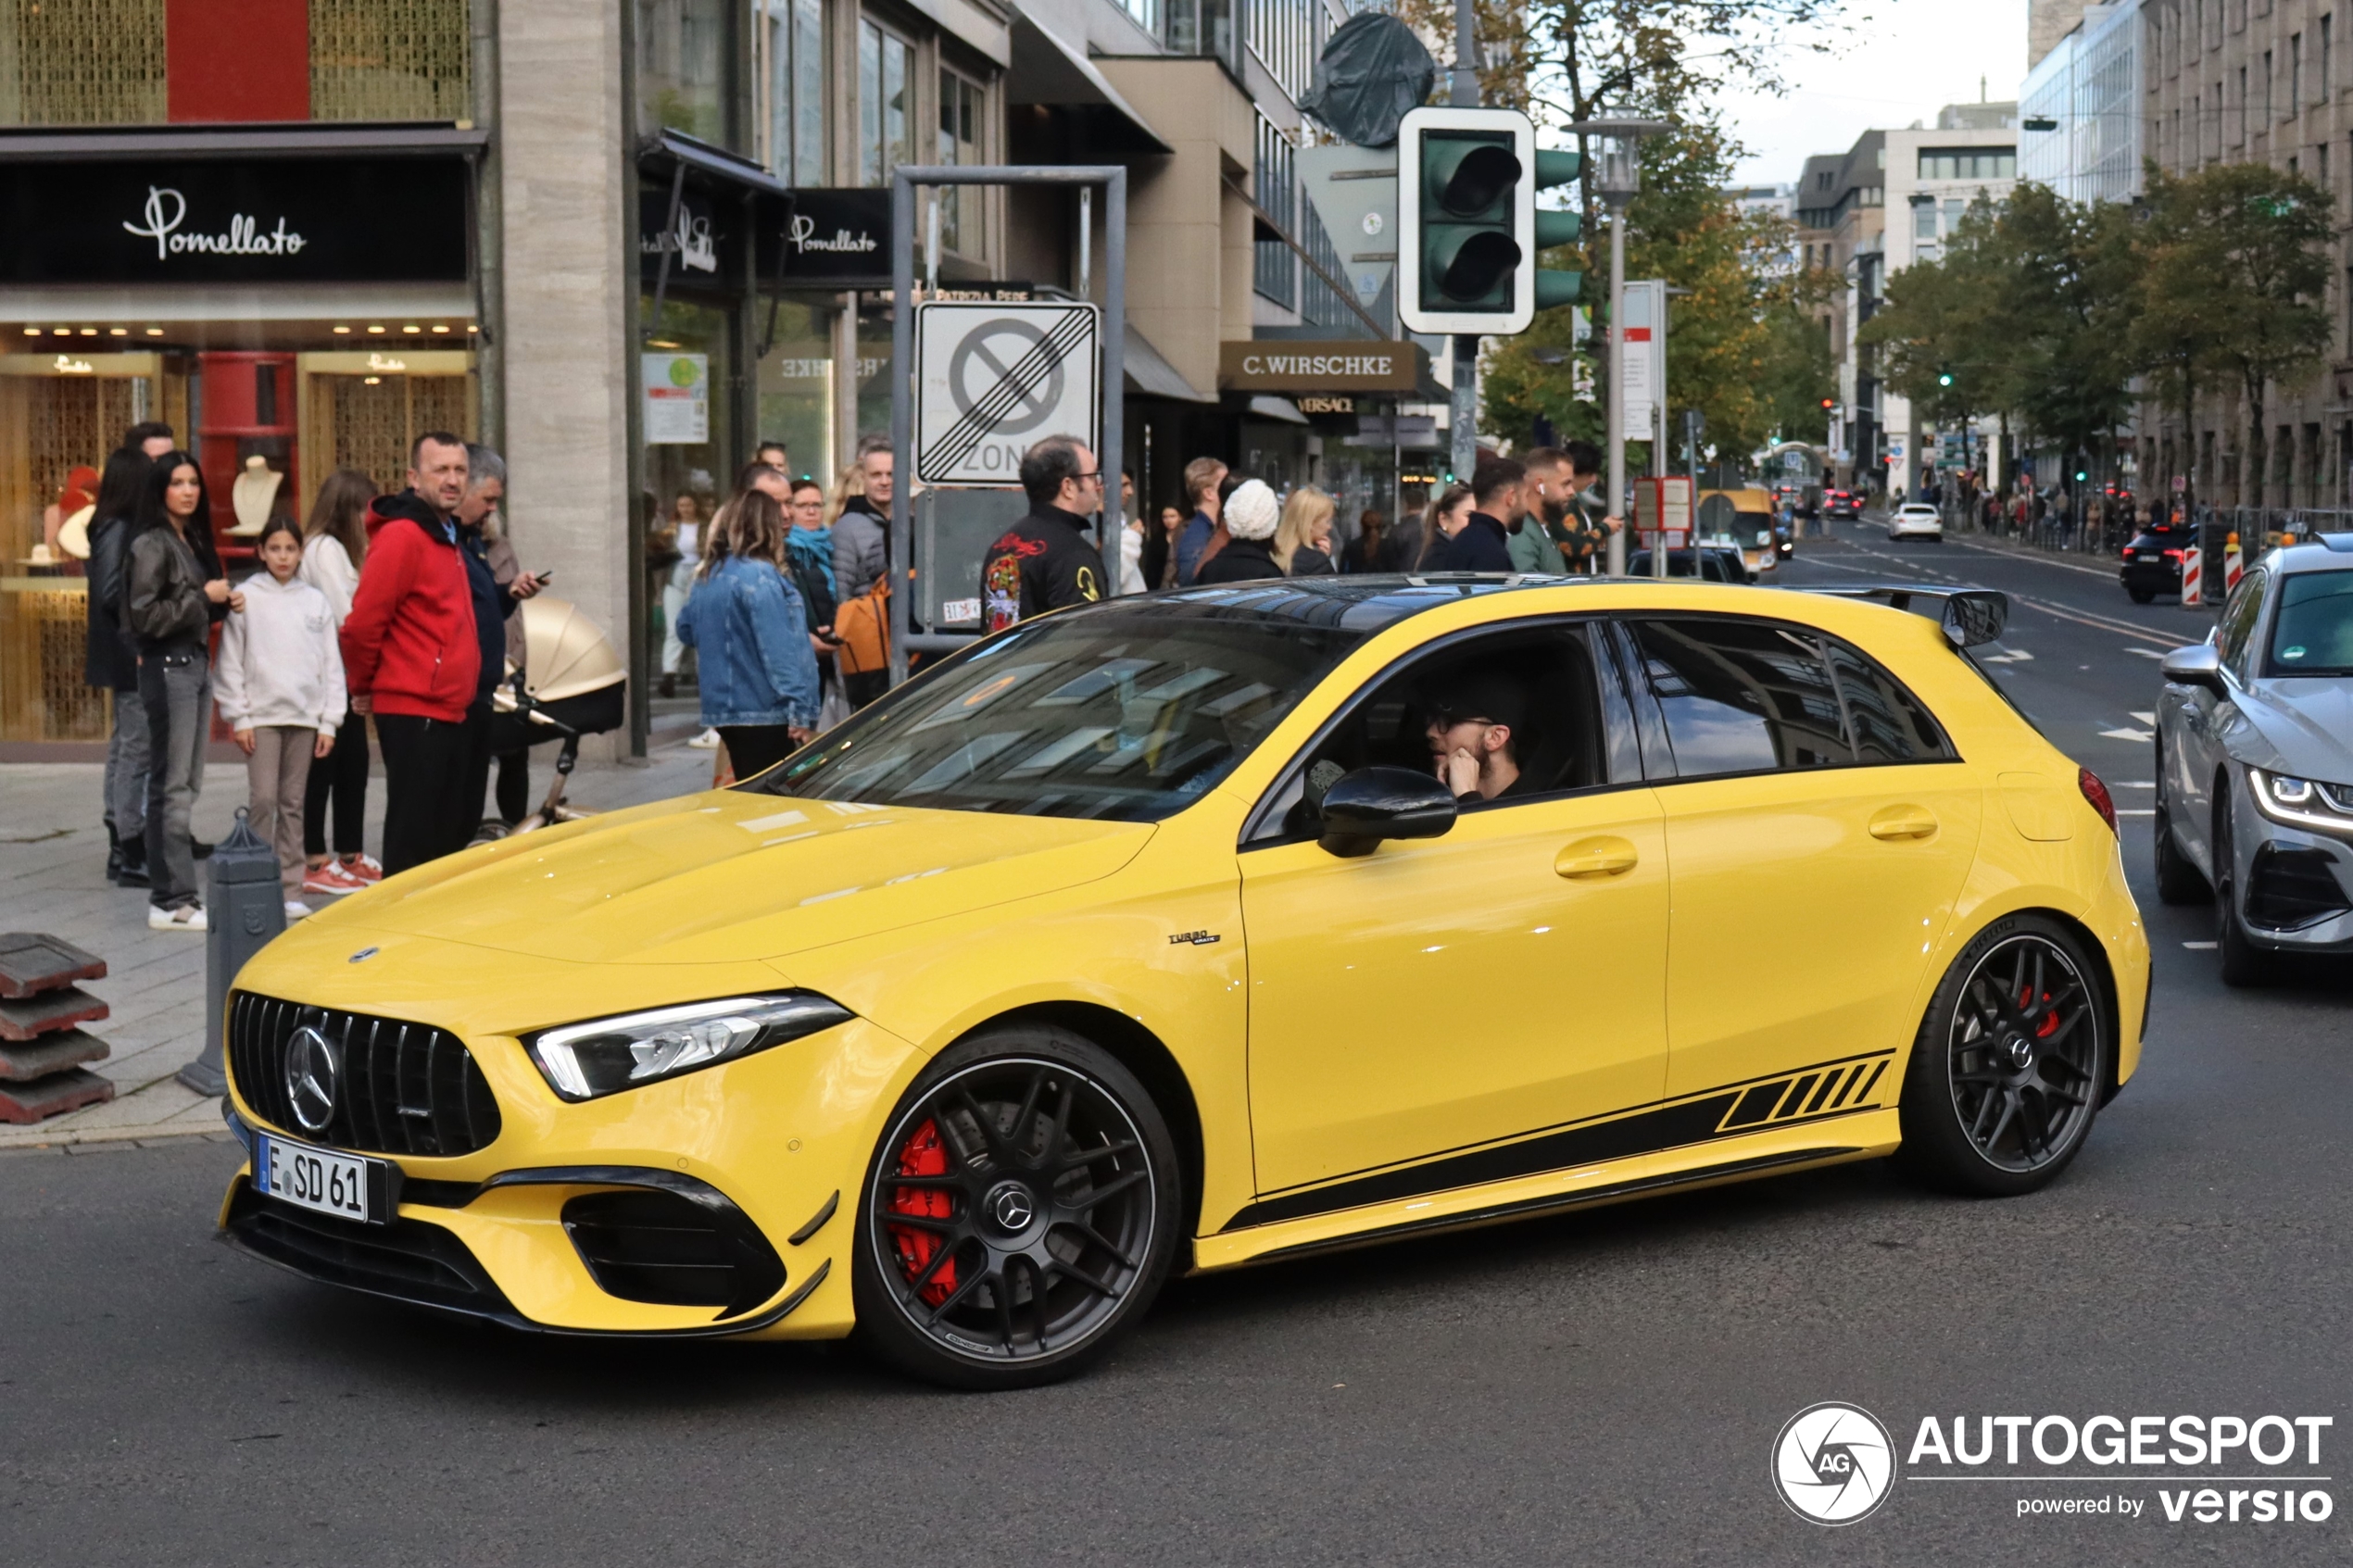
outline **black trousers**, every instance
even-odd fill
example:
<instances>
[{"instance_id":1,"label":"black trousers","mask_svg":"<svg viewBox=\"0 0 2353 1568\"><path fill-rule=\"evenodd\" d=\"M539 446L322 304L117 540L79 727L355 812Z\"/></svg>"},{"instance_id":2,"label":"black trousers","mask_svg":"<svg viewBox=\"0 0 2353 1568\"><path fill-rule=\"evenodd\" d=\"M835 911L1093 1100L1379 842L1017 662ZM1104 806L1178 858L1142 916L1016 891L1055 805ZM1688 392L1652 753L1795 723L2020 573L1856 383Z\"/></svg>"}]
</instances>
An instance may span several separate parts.
<instances>
[{"instance_id":1,"label":"black trousers","mask_svg":"<svg viewBox=\"0 0 2353 1568\"><path fill-rule=\"evenodd\" d=\"M305 801L305 847L307 855L324 855L330 850L327 831L330 804L333 809L333 851L341 856L357 856L364 850L364 814L370 755L367 720L346 709L336 732L334 747L328 757L312 760Z\"/></svg>"},{"instance_id":2,"label":"black trousers","mask_svg":"<svg viewBox=\"0 0 2353 1568\"><path fill-rule=\"evenodd\" d=\"M798 748L785 725L759 725L755 726L722 726L719 733L725 745L736 780L742 783L772 767Z\"/></svg>"},{"instance_id":3,"label":"black trousers","mask_svg":"<svg viewBox=\"0 0 2353 1568\"><path fill-rule=\"evenodd\" d=\"M373 719L386 771L386 804L382 860L387 876L416 867L467 845L478 822L481 781L475 781L474 812L469 817L465 799L467 724L409 715L380 714Z\"/></svg>"},{"instance_id":4,"label":"black trousers","mask_svg":"<svg viewBox=\"0 0 2353 1568\"><path fill-rule=\"evenodd\" d=\"M510 825L519 822L534 809L530 797L528 748L497 754L496 800L499 817Z\"/></svg>"},{"instance_id":5,"label":"black trousers","mask_svg":"<svg viewBox=\"0 0 2353 1568\"><path fill-rule=\"evenodd\" d=\"M484 820L491 759L489 747L492 711L487 698L470 709L463 725L461 766L462 773L460 805L459 814L465 826L453 847L465 847Z\"/></svg>"}]
</instances>

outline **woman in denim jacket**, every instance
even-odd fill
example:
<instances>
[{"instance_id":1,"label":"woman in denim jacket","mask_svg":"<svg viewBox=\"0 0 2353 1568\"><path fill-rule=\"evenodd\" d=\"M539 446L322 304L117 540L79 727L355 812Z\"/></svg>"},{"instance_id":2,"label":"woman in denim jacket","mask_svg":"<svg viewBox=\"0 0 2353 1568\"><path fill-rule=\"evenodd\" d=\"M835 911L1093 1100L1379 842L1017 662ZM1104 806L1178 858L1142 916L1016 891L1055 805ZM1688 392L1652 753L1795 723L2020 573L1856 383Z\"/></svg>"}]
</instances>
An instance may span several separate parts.
<instances>
[{"instance_id":1,"label":"woman in denim jacket","mask_svg":"<svg viewBox=\"0 0 2353 1568\"><path fill-rule=\"evenodd\" d=\"M786 569L786 523L783 510L772 496L755 488L737 499L723 529L706 541L688 601L677 622L681 642L697 648L701 722L719 731L738 781L764 771L812 738L820 706L820 684L802 601Z\"/></svg>"}]
</instances>

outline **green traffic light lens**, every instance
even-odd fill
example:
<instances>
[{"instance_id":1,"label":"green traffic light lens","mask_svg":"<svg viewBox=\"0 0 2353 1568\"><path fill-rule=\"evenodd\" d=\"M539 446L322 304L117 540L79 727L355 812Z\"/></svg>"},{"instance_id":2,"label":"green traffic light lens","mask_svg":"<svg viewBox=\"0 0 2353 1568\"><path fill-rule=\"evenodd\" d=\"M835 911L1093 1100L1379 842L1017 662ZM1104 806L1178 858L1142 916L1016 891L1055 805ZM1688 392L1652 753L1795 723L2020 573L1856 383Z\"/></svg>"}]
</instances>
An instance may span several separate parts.
<instances>
[{"instance_id":1,"label":"green traffic light lens","mask_svg":"<svg viewBox=\"0 0 2353 1568\"><path fill-rule=\"evenodd\" d=\"M1522 166L1508 146L1491 141L1467 143L1433 140L1428 148L1434 159L1428 186L1435 194L1439 206L1458 218L1485 217L1499 198L1516 187L1522 176Z\"/></svg>"}]
</instances>

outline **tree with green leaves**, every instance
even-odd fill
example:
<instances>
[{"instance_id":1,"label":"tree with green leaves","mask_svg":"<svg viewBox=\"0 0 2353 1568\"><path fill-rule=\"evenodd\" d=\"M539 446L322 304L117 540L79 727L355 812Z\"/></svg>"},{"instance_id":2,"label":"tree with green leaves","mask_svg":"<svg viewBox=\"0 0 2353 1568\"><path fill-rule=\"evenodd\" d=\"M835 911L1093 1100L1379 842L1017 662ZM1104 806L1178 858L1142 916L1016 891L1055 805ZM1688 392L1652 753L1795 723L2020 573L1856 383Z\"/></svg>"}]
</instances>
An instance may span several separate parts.
<instances>
[{"instance_id":1,"label":"tree with green leaves","mask_svg":"<svg viewBox=\"0 0 2353 1568\"><path fill-rule=\"evenodd\" d=\"M2259 163L2220 163L2177 178L2150 166L2145 220L2134 235L2132 298L2134 313L2130 346L2137 368L2149 375L2165 406L2181 412L2185 434L2195 446L2194 420L2197 389L2211 383L2231 383L2244 401L2246 438L2239 491L2241 504L2265 505L2268 452L2264 411L2270 388L2294 383L2321 368L2334 334L2323 303L2330 268L2327 247L2334 232L2332 194L2298 173Z\"/></svg>"}]
</instances>

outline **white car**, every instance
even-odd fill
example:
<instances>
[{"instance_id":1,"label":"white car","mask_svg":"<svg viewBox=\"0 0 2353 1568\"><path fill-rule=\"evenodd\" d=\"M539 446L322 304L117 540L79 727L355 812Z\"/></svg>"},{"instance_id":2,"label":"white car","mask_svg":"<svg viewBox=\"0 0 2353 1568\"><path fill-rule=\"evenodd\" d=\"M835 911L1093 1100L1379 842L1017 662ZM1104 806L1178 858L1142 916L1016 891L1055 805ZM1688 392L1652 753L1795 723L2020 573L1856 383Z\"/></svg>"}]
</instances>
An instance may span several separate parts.
<instances>
[{"instance_id":1,"label":"white car","mask_svg":"<svg viewBox=\"0 0 2353 1568\"><path fill-rule=\"evenodd\" d=\"M1888 538L1892 541L1901 541L1909 538L1921 538L1942 543L1942 521L1938 510L1928 503L1904 503L1891 515L1888 527Z\"/></svg>"}]
</instances>

